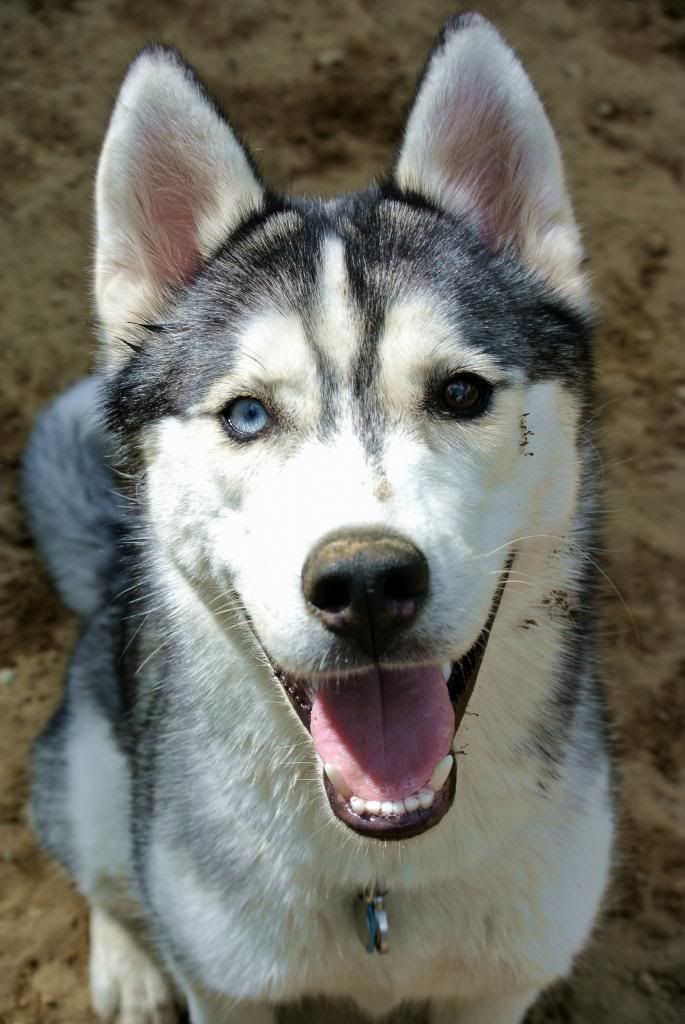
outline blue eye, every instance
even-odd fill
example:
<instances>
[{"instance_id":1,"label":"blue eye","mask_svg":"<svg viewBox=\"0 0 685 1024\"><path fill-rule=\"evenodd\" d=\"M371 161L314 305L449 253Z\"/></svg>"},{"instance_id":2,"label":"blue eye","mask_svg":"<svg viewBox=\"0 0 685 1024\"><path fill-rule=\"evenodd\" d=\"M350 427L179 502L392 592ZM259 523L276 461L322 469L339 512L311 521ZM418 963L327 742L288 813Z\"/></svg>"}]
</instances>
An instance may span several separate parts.
<instances>
[{"instance_id":1,"label":"blue eye","mask_svg":"<svg viewBox=\"0 0 685 1024\"><path fill-rule=\"evenodd\" d=\"M245 437L254 437L262 433L271 422L271 416L263 404L256 399L247 397L241 397L230 402L224 409L221 414L225 423L233 433Z\"/></svg>"}]
</instances>

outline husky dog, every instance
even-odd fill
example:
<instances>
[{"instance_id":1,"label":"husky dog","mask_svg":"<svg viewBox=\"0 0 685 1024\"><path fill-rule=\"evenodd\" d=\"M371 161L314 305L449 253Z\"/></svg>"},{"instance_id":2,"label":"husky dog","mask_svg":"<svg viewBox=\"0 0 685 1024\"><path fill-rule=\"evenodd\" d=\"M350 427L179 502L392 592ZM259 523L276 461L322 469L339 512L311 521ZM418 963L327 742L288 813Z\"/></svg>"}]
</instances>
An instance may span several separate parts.
<instances>
[{"instance_id":1,"label":"husky dog","mask_svg":"<svg viewBox=\"0 0 685 1024\"><path fill-rule=\"evenodd\" d=\"M63 704L35 746L32 815L43 842L68 870L91 907L91 989L96 1012L121 1024L172 1022L186 1005L193 1024L273 1022L278 1007L309 996L349 999L374 1018L406 1002L429 1002L433 1024L514 1024L542 989L568 972L591 932L609 873L614 818L603 705L596 673L594 626L595 465L588 425L593 398L589 303L581 249L552 128L521 64L486 20L470 14L449 20L428 59L392 170L381 185L330 201L282 197L267 189L230 124L177 52L157 45L142 51L127 73L109 125L97 176L96 302L104 350L98 374L67 392L39 419L25 462L25 494L34 533L66 602L84 618Z\"/></svg>"}]
</instances>

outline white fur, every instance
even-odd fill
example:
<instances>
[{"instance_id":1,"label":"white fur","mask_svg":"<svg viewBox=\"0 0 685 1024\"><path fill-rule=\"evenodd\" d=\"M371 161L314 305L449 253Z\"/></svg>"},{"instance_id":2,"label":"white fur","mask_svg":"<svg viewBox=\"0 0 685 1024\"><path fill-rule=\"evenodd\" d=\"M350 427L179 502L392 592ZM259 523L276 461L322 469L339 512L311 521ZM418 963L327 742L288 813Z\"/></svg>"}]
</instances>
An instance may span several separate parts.
<instances>
[{"instance_id":1,"label":"white fur","mask_svg":"<svg viewBox=\"0 0 685 1024\"><path fill-rule=\"evenodd\" d=\"M130 783L128 763L116 744L108 722L84 698L76 705L74 715L69 724L70 738L67 747L67 768L66 789L70 803L70 818L74 825L74 848L77 861L75 868L82 890L92 898L96 897L102 905L111 898L115 908L121 897L120 891L108 892L109 880L132 877L128 836Z\"/></svg>"},{"instance_id":2,"label":"white fur","mask_svg":"<svg viewBox=\"0 0 685 1024\"><path fill-rule=\"evenodd\" d=\"M90 934L91 949L90 958L90 989L94 1008L102 1020L116 1024L175 1024L178 1018L177 1009L171 987L158 968L133 938L131 932L100 908L96 907L91 911Z\"/></svg>"},{"instance_id":3,"label":"white fur","mask_svg":"<svg viewBox=\"0 0 685 1024\"><path fill-rule=\"evenodd\" d=\"M285 670L308 675L324 669L331 636L308 614L299 580L307 555L325 535L342 528L377 526L410 537L428 559L435 591L441 597L426 610L424 629L436 638L435 660L458 659L476 639L486 618L496 580L513 541L523 533L562 536L569 528L577 497L576 410L562 388L553 383L503 389L488 424L433 421L416 409L427 366L460 365L483 372L485 359L453 336L448 341L440 314L425 308L417 324L416 302L409 301L406 320L400 308L392 312L380 347L383 370L382 389L391 395L395 420L387 434L381 475L388 489L379 497L379 471L369 463L352 421L344 417L335 436L324 444L313 436L294 448L260 443L237 449L225 438L218 419L164 419L147 436L148 500L163 559L171 557L187 577L219 593L235 586L269 655ZM287 318L261 317L248 327L240 344L246 355L237 363L235 393L257 376L276 385L276 397L298 433L304 434L319 410L313 357L292 314ZM531 459L519 454L522 414L541 441ZM274 515L272 489L278 481L278 515ZM217 413L227 397L223 393L216 403ZM556 538L537 546L555 548Z\"/></svg>"},{"instance_id":4,"label":"white fur","mask_svg":"<svg viewBox=\"0 0 685 1024\"><path fill-rule=\"evenodd\" d=\"M316 336L317 346L336 367L344 374L348 372L359 342L359 326L350 318L349 287L344 256L344 247L340 239L334 236L326 238L323 256L323 271L321 285L321 320L316 326Z\"/></svg>"}]
</instances>

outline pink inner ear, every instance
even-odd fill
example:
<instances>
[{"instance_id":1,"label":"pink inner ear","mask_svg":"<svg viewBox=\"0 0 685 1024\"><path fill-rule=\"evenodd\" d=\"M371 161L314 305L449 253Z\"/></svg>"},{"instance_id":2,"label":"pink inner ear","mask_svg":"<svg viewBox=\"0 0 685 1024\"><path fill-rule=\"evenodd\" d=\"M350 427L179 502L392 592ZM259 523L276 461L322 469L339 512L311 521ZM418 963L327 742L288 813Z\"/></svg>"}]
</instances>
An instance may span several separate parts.
<instances>
[{"instance_id":1,"label":"pink inner ear","mask_svg":"<svg viewBox=\"0 0 685 1024\"><path fill-rule=\"evenodd\" d=\"M196 271L200 262L198 238L194 216L190 207L184 204L185 197L179 193L171 192L165 193L161 192L153 197L151 205L152 224L151 229L158 241L154 251L154 258L158 272L162 279L174 285L182 283L191 278Z\"/></svg>"},{"instance_id":2,"label":"pink inner ear","mask_svg":"<svg viewBox=\"0 0 685 1024\"><path fill-rule=\"evenodd\" d=\"M435 126L436 152L443 176L458 190L461 204L475 216L479 232L485 243L494 248L516 241L523 224L526 190L535 187L535 183L527 180L529 169L525 165L522 142L504 111L501 97L496 96L486 83L476 80L466 89L445 96L437 114Z\"/></svg>"},{"instance_id":3,"label":"pink inner ear","mask_svg":"<svg viewBox=\"0 0 685 1024\"><path fill-rule=\"evenodd\" d=\"M193 176L192 169L182 164L173 149L160 140L154 145L148 145L138 192L146 255L152 265L154 276L166 284L178 285L190 279L200 265L200 249L196 219L201 207L203 196L202 182Z\"/></svg>"}]
</instances>

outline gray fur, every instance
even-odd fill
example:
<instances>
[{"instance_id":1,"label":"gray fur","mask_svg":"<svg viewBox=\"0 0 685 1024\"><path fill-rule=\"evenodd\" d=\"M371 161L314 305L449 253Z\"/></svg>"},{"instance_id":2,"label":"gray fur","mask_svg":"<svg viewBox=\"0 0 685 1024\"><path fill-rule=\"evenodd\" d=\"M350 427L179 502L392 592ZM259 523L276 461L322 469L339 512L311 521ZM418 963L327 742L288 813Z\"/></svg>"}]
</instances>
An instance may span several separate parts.
<instances>
[{"instance_id":1,"label":"gray fur","mask_svg":"<svg viewBox=\"0 0 685 1024\"><path fill-rule=\"evenodd\" d=\"M77 843L73 831L74 821L66 802L69 790L67 750L74 732L78 727L78 717L84 707L88 707L106 723L118 748L122 750L125 742L123 732L124 712L122 692L120 688L118 658L121 650L122 608L117 604L99 610L90 617L84 627L69 664L63 702L38 741L33 746L33 794L31 808L31 819L43 843L63 866L78 878L79 872ZM100 593L104 593L112 581L106 576L98 581ZM114 549L107 552L111 560L115 557Z\"/></svg>"},{"instance_id":2,"label":"gray fur","mask_svg":"<svg viewBox=\"0 0 685 1024\"><path fill-rule=\"evenodd\" d=\"M92 377L74 384L38 417L23 459L22 494L30 525L44 561L66 605L81 616L91 616L105 601L113 565L117 521L122 517L116 499L114 478L109 466L108 445L98 421L97 380Z\"/></svg>"}]
</instances>

